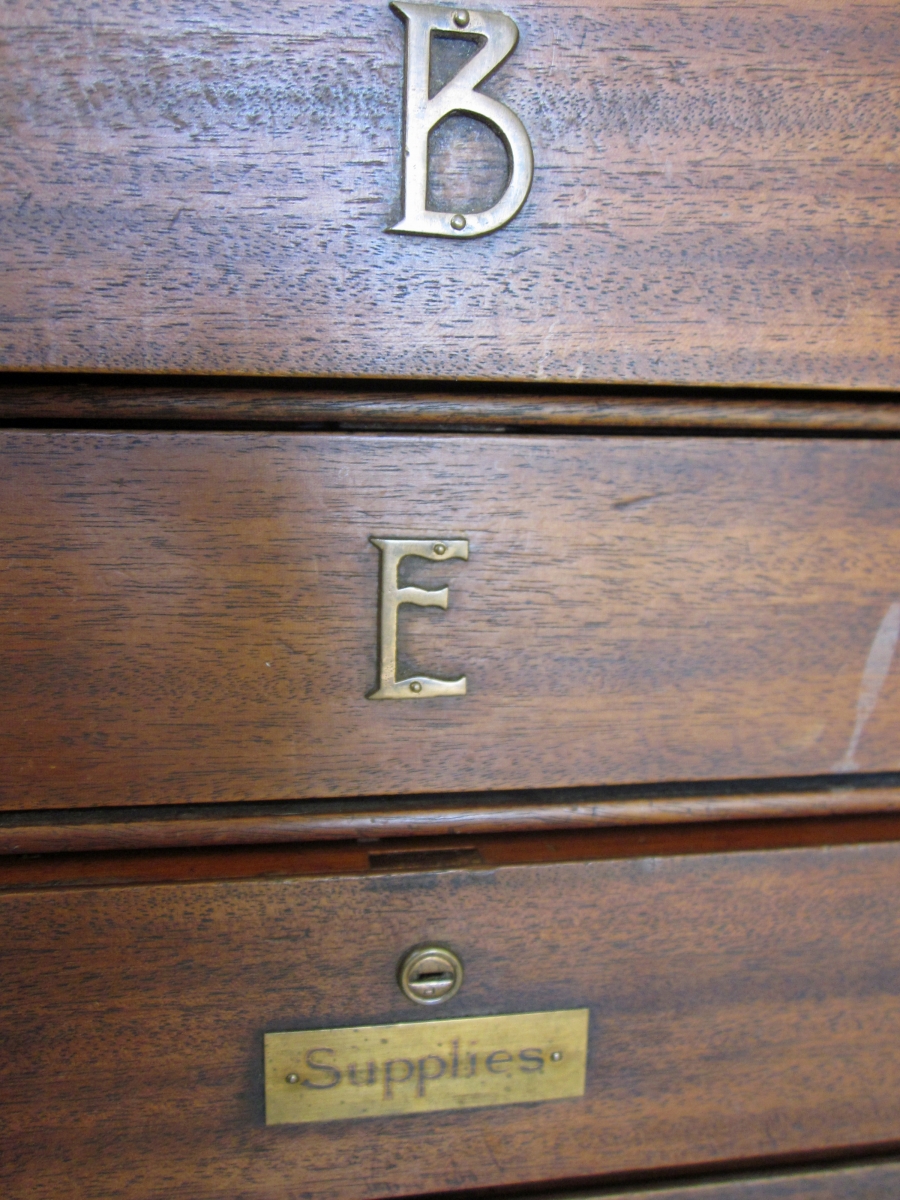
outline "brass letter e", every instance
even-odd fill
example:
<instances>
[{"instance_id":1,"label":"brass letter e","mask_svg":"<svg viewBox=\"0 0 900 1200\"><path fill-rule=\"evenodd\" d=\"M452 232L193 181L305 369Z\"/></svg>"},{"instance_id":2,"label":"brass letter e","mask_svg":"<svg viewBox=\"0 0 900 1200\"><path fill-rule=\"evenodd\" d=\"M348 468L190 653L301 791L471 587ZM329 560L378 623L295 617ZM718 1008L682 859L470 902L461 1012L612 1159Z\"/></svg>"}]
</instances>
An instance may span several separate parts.
<instances>
[{"instance_id":1,"label":"brass letter e","mask_svg":"<svg viewBox=\"0 0 900 1200\"><path fill-rule=\"evenodd\" d=\"M397 630L399 605L406 603L424 607L433 606L447 610L450 590L446 587L431 591L412 586L398 587L398 574L400 562L409 555L442 562L454 558L468 560L469 543L467 539L446 540L401 539L370 537L370 542L380 550L379 627L379 686L367 695L367 699L412 699L466 694L466 676L453 680L442 680L420 675L397 681Z\"/></svg>"}]
</instances>

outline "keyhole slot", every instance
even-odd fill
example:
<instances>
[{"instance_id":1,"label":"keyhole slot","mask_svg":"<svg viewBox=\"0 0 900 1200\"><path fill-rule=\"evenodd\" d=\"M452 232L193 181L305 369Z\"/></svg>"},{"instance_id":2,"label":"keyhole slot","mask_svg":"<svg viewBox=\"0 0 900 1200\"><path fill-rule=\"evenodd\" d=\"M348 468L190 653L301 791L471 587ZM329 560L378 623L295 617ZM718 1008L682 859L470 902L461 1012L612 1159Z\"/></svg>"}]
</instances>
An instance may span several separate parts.
<instances>
[{"instance_id":1,"label":"keyhole slot","mask_svg":"<svg viewBox=\"0 0 900 1200\"><path fill-rule=\"evenodd\" d=\"M429 946L415 948L408 953L401 962L398 969L398 983L408 999L420 1004L436 1004L448 999L455 994L462 982L463 970L461 961L456 954L444 947Z\"/></svg>"}]
</instances>

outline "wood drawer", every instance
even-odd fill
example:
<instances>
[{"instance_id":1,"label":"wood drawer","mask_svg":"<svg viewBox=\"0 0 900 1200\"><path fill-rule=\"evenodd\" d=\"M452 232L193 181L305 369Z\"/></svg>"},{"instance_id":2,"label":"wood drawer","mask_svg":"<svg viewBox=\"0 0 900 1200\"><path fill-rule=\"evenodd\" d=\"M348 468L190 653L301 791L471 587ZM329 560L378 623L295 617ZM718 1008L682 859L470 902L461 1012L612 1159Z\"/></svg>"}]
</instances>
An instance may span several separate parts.
<instances>
[{"instance_id":1,"label":"wood drawer","mask_svg":"<svg viewBox=\"0 0 900 1200\"><path fill-rule=\"evenodd\" d=\"M275 1200L300 1193L316 1200L419 1194L825 1152L897 1143L900 1027L900 850L896 842L841 845L838 827L831 846L491 865L463 870L329 872L328 857L283 878L67 888L63 870L50 890L12 886L14 871L0 870L2 1073L0 1136L6 1197L99 1197ZM590 1010L587 1083L583 1098L366 1120L266 1127L263 1121L263 1032L417 1021L424 1012L404 999L395 981L396 962L408 947L436 938L463 957L467 974L460 992L426 1019L585 1007ZM156 873L195 874L187 858ZM870 1195L826 1190L805 1195Z\"/></svg>"},{"instance_id":2,"label":"wood drawer","mask_svg":"<svg viewBox=\"0 0 900 1200\"><path fill-rule=\"evenodd\" d=\"M485 237L462 241L388 233L400 214L403 153L404 29L385 0L273 8L266 0L246 0L239 9L206 0L132 3L24 0L3 8L0 49L4 287L0 302L0 363L7 368L327 376L793 385L890 389L898 386L896 110L900 20L893 0L811 6L803 0L752 0L713 9L702 0L649 0L639 6L593 0L514 0L500 5L519 26L519 46L484 87L522 119L535 151L534 184L522 210L509 225ZM486 208L506 183L506 156L484 124L466 118L434 131L432 207Z\"/></svg>"},{"instance_id":3,"label":"wood drawer","mask_svg":"<svg viewBox=\"0 0 900 1200\"><path fill-rule=\"evenodd\" d=\"M530 437L392 437L313 434L6 432L0 441L0 508L4 569L0 578L2 806L9 809L416 793L898 770L899 673L891 669L900 623L900 449L887 441ZM468 561L406 560L413 582L429 590L449 585L449 609L402 607L398 616L400 672L467 681L466 695L367 700L378 682L379 555L371 536L468 541Z\"/></svg>"}]
</instances>

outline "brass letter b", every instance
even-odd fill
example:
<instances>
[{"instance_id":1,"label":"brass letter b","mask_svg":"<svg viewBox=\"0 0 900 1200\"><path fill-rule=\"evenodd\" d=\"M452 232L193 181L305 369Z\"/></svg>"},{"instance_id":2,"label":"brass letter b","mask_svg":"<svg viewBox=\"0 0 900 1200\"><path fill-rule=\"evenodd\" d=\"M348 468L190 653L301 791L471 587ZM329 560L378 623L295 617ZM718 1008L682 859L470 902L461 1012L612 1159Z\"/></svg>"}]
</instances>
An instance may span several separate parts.
<instances>
[{"instance_id":1,"label":"brass letter b","mask_svg":"<svg viewBox=\"0 0 900 1200\"><path fill-rule=\"evenodd\" d=\"M518 27L505 13L392 0L391 8L405 19L407 27L406 46L405 116L403 157L404 169L404 216L391 230L396 232L468 238L494 231L513 218L527 199L533 176L533 153L529 136L519 117L501 102L475 90L511 53L518 42ZM469 114L485 122L497 133L505 145L509 161L509 177L505 192L491 208L478 213L440 212L427 209L428 145L430 131L451 113ZM439 92L429 98L432 34L465 36L483 42L480 49Z\"/></svg>"}]
</instances>

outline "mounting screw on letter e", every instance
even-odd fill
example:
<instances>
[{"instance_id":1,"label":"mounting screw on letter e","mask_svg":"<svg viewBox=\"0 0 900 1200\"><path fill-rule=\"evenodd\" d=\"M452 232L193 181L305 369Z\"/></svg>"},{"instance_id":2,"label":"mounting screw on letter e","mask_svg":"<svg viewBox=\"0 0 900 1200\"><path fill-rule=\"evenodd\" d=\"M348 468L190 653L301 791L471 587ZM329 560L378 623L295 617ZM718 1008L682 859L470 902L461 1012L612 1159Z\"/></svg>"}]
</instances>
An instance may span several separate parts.
<instances>
[{"instance_id":1,"label":"mounting screw on letter e","mask_svg":"<svg viewBox=\"0 0 900 1200\"><path fill-rule=\"evenodd\" d=\"M403 218L389 231L469 239L499 229L516 215L527 198L533 176L533 153L528 133L518 116L504 104L475 90L513 51L518 41L518 27L508 15L497 11L463 9L393 0L390 7L405 20L407 27L404 132ZM491 208L478 213L440 212L427 209L428 142L431 129L452 113L468 114L488 124L504 142L509 160L509 180L504 194ZM439 92L429 97L432 34L468 38L484 45Z\"/></svg>"}]
</instances>

